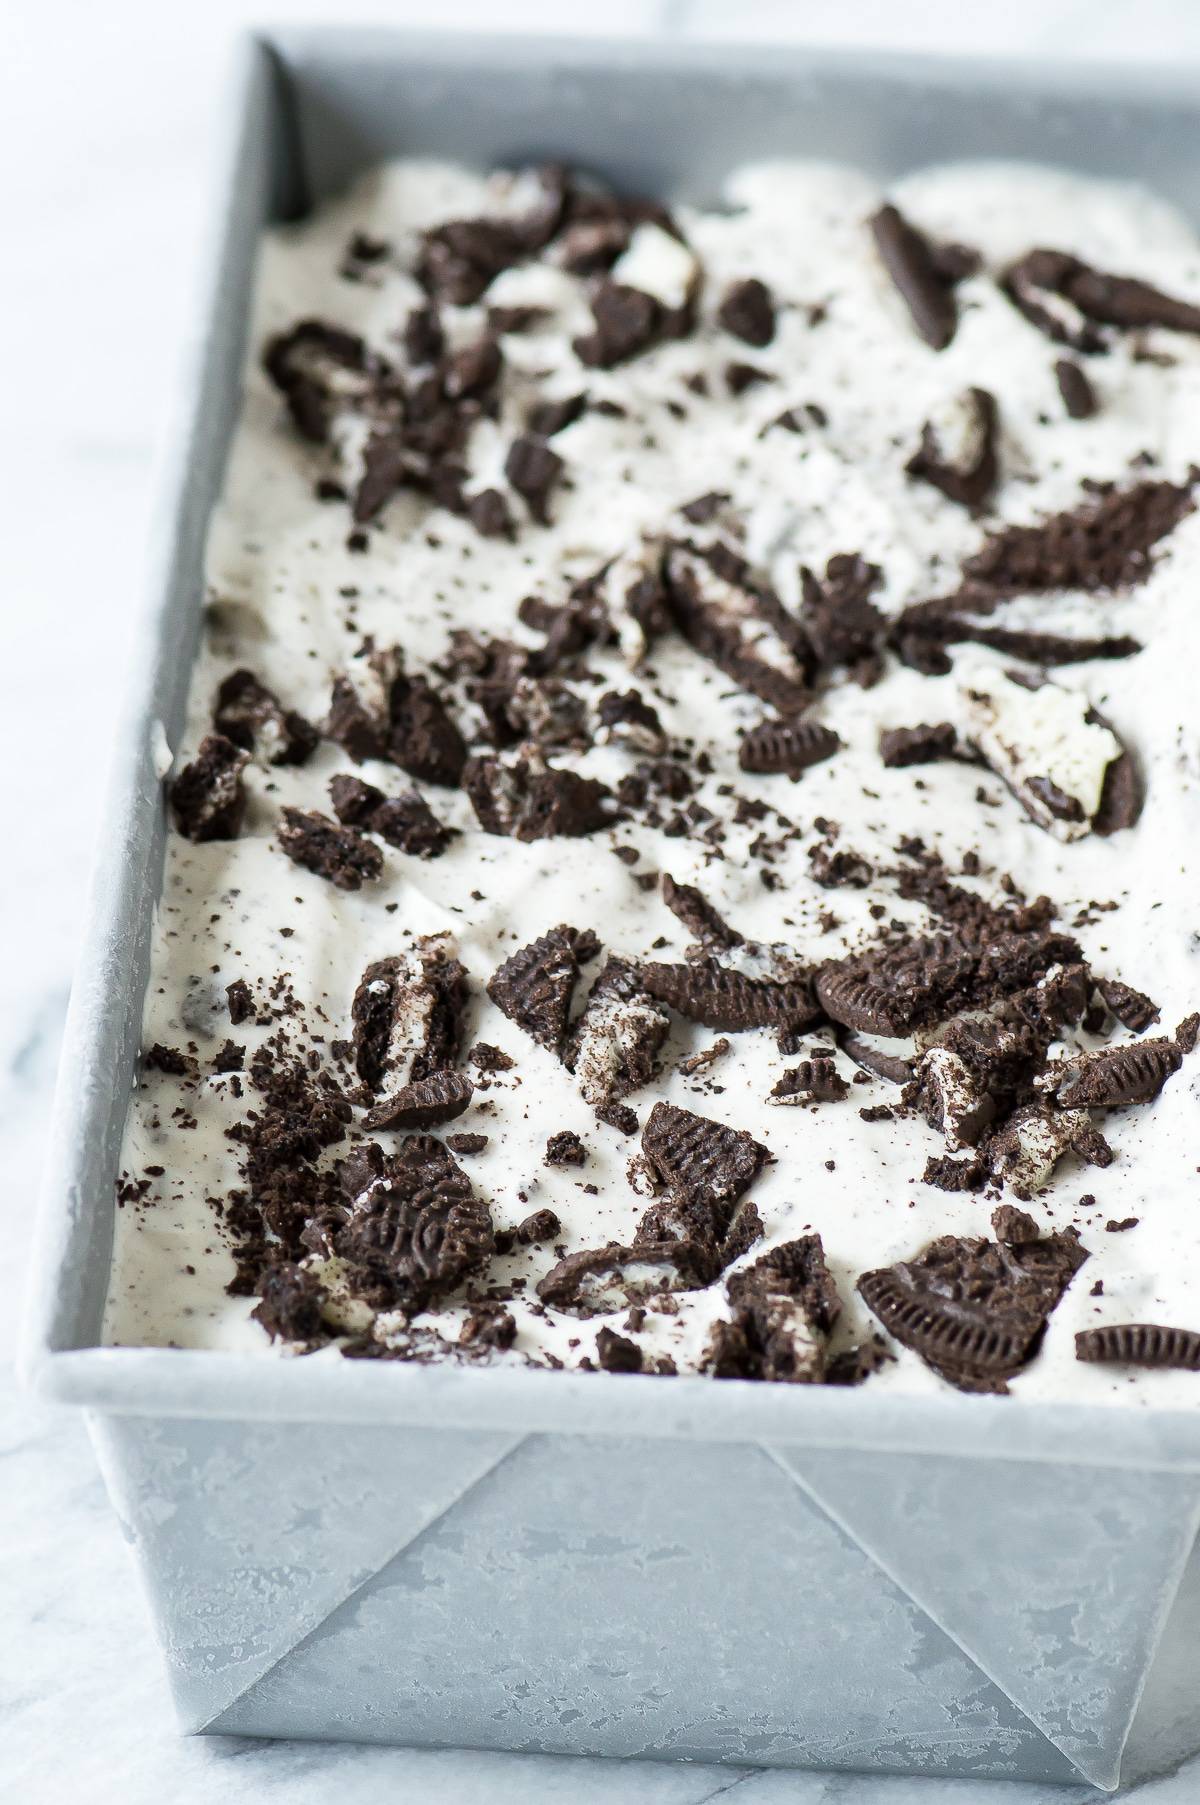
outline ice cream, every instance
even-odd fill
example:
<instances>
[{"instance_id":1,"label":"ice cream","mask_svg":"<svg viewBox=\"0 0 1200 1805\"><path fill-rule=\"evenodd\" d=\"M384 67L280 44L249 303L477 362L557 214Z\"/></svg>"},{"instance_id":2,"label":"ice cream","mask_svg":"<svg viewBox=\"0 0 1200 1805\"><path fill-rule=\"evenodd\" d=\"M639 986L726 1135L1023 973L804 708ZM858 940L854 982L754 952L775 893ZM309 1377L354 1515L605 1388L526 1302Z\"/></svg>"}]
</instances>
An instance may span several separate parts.
<instances>
[{"instance_id":1,"label":"ice cream","mask_svg":"<svg viewBox=\"0 0 1200 1805\"><path fill-rule=\"evenodd\" d=\"M173 785L173 823L144 1024L146 1055L129 1112L106 1342L366 1354L865 1382L903 1392L1009 1379L1016 1396L1184 1404L1199 1395L1194 1373L1075 1359L1075 1332L1135 1322L1200 1329L1196 1076L1187 1018L1200 992L1192 916L1197 518L1191 507L1200 371L1200 245L1189 225L1141 191L1015 166L957 166L911 175L885 194L856 171L797 163L742 170L712 210L625 204L547 172L489 175L417 161L393 165L263 246L240 422L208 548L206 627ZM909 1318L957 1283L1000 1297L1017 1340L944 1356ZM917 1263L948 1235L985 1249Z\"/></svg>"}]
</instances>

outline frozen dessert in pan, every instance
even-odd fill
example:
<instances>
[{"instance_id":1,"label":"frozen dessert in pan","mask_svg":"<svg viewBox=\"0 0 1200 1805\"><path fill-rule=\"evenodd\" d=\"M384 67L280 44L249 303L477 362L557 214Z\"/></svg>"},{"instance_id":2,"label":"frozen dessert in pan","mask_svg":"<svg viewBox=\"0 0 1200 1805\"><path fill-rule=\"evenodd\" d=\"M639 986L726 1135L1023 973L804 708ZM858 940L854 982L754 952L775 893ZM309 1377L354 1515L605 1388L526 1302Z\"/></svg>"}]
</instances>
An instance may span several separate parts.
<instances>
[{"instance_id":1,"label":"frozen dessert in pan","mask_svg":"<svg viewBox=\"0 0 1200 1805\"><path fill-rule=\"evenodd\" d=\"M125 1135L107 1341L493 1364L1156 1404L1200 1401L1196 919L1200 245L1190 227L1144 192L1020 165L957 165L911 175L885 193L849 168L784 163L741 170L715 207L665 206L556 167L491 173L414 160L391 165L263 245L241 418L209 544L204 637L169 795L171 830L137 1085Z\"/></svg>"}]
</instances>

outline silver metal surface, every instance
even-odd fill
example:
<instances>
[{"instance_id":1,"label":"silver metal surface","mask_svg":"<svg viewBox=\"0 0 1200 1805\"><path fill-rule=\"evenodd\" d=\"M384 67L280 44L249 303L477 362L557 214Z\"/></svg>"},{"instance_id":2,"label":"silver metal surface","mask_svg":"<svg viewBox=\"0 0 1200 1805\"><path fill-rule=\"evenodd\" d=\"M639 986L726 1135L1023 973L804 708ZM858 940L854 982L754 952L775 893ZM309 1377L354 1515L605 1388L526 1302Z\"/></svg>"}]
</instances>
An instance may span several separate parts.
<instances>
[{"instance_id":1,"label":"silver metal surface","mask_svg":"<svg viewBox=\"0 0 1200 1805\"><path fill-rule=\"evenodd\" d=\"M158 726L176 746L201 609L203 540L234 419L254 247L263 223L300 212L374 160L410 151L486 164L549 154L665 195L709 199L735 161L784 153L849 159L886 178L937 158L995 156L1051 161L1146 182L1194 214L1200 202L1200 103L1167 75L813 54L797 49L431 38L333 31L278 34L246 45L236 89L193 365L165 499L139 663L131 678L63 1060L25 1344L25 1372L41 1394L88 1406L111 1490L139 1556L187 1727L799 1765L1116 1780L1122 1747L1195 1534L1200 1495L1200 1415L1039 1405L996 1399L891 1400L853 1391L617 1376L475 1371L96 1346L110 1253L118 1147L134 1067L165 828L154 754Z\"/></svg>"}]
</instances>

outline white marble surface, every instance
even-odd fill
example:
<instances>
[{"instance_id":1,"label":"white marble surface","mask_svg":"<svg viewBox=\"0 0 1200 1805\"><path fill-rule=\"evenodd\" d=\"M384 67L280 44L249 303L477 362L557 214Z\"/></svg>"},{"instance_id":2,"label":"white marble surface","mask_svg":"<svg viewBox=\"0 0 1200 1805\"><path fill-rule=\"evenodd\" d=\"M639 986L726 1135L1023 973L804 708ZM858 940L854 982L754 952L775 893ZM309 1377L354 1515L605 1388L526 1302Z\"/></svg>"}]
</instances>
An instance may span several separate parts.
<instances>
[{"instance_id":1,"label":"white marble surface","mask_svg":"<svg viewBox=\"0 0 1200 1805\"><path fill-rule=\"evenodd\" d=\"M137 593L157 442L162 438L192 278L213 131L231 34L260 15L250 0L155 6L148 0L11 0L0 8L0 166L11 238L0 302L4 322L0 488L3 650L0 654L0 759L8 881L0 884L0 1145L7 1184L0 1212L0 1259L12 1291L23 1265L112 712ZM735 1793L739 1805L1061 1805L1099 1796L1086 1791L512 1757L177 1737L141 1602L79 1420L49 1413L18 1395L11 1371L17 1324L11 1311L0 1320L0 1712L0 1796L46 1805L73 1798L99 1805L207 1805L207 1801L429 1801L433 1805L565 1804L690 1805ZM1200 7L1180 0L1010 0L1002 10L954 0L811 0L609 0L596 22L609 32L799 37L814 42L1193 62L1200 73ZM582 8L508 0L501 21L487 0L439 0L438 6L356 0L352 18L473 28L502 25L570 29ZM1121 1795L1155 1805L1184 1805L1200 1796L1200 1760ZM328 18L342 10L330 0L289 0L289 21Z\"/></svg>"}]
</instances>

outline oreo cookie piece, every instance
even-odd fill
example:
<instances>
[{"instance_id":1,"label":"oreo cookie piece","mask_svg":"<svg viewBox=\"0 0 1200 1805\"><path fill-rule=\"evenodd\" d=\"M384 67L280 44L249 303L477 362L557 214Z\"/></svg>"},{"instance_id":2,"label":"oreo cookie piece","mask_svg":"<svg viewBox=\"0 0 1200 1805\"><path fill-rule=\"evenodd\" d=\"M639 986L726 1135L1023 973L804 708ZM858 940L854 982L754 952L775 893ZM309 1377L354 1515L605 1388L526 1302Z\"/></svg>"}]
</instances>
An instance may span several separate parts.
<instances>
[{"instance_id":1,"label":"oreo cookie piece","mask_svg":"<svg viewBox=\"0 0 1200 1805\"><path fill-rule=\"evenodd\" d=\"M464 1074L451 1070L439 1070L394 1092L372 1107L364 1117L364 1126L372 1132L384 1129L422 1130L454 1120L466 1110L474 1095L474 1085Z\"/></svg>"},{"instance_id":2,"label":"oreo cookie piece","mask_svg":"<svg viewBox=\"0 0 1200 1805\"><path fill-rule=\"evenodd\" d=\"M891 204L885 204L868 221L881 261L907 308L918 334L935 350L943 350L953 339L957 326L956 281L970 271L970 255L946 256L947 247L936 246Z\"/></svg>"},{"instance_id":3,"label":"oreo cookie piece","mask_svg":"<svg viewBox=\"0 0 1200 1805\"><path fill-rule=\"evenodd\" d=\"M561 924L505 959L488 983L487 993L493 1003L537 1042L557 1054L561 1051L568 1024L572 997L582 963L595 956L599 946L594 935Z\"/></svg>"},{"instance_id":4,"label":"oreo cookie piece","mask_svg":"<svg viewBox=\"0 0 1200 1805\"><path fill-rule=\"evenodd\" d=\"M635 1247L615 1243L566 1255L546 1274L536 1287L538 1298L549 1307L565 1313L587 1316L614 1313L655 1295L696 1289L710 1282L711 1262L702 1251L683 1239L659 1243L645 1242Z\"/></svg>"},{"instance_id":5,"label":"oreo cookie piece","mask_svg":"<svg viewBox=\"0 0 1200 1805\"><path fill-rule=\"evenodd\" d=\"M587 1159L587 1148L577 1133L571 1130L562 1130L550 1136L547 1141L544 1159L544 1163L549 1166L579 1166L585 1164Z\"/></svg>"},{"instance_id":6,"label":"oreo cookie piece","mask_svg":"<svg viewBox=\"0 0 1200 1805\"><path fill-rule=\"evenodd\" d=\"M1097 411L1098 403L1094 388L1084 369L1072 359L1058 359L1053 367L1060 395L1069 417L1073 419L1091 418Z\"/></svg>"},{"instance_id":7,"label":"oreo cookie piece","mask_svg":"<svg viewBox=\"0 0 1200 1805\"><path fill-rule=\"evenodd\" d=\"M677 883L669 874L663 873L661 880L661 894L668 908L702 947L728 949L744 945L744 937L726 923L714 907L695 886Z\"/></svg>"},{"instance_id":8,"label":"oreo cookie piece","mask_svg":"<svg viewBox=\"0 0 1200 1805\"><path fill-rule=\"evenodd\" d=\"M751 346L761 349L772 343L776 328L776 308L770 289L760 279L752 277L732 283L726 290L718 307L717 320L722 328Z\"/></svg>"},{"instance_id":9,"label":"oreo cookie piece","mask_svg":"<svg viewBox=\"0 0 1200 1805\"><path fill-rule=\"evenodd\" d=\"M282 811L282 820L276 831L276 839L281 850L293 861L345 891L358 891L364 882L377 880L383 869L383 857L376 846L354 830L343 828L319 813L287 807Z\"/></svg>"},{"instance_id":10,"label":"oreo cookie piece","mask_svg":"<svg viewBox=\"0 0 1200 1805\"><path fill-rule=\"evenodd\" d=\"M836 848L822 841L809 849L810 870L815 883L826 889L845 888L864 889L870 886L874 877L874 869L866 859L847 848Z\"/></svg>"},{"instance_id":11,"label":"oreo cookie piece","mask_svg":"<svg viewBox=\"0 0 1200 1805\"><path fill-rule=\"evenodd\" d=\"M863 1070L890 1083L901 1085L907 1084L913 1077L914 1066L910 1059L876 1046L854 1030L840 1026L836 1030L837 1045L842 1052Z\"/></svg>"},{"instance_id":12,"label":"oreo cookie piece","mask_svg":"<svg viewBox=\"0 0 1200 1805\"><path fill-rule=\"evenodd\" d=\"M575 339L573 348L582 362L593 368L610 369L630 360L654 344L660 335L661 311L653 297L627 284L606 280L600 283L592 297L593 330Z\"/></svg>"},{"instance_id":13,"label":"oreo cookie piece","mask_svg":"<svg viewBox=\"0 0 1200 1805\"><path fill-rule=\"evenodd\" d=\"M285 400L294 423L302 435L318 445L328 442L331 425L338 412L363 405L387 371L386 363L368 350L363 338L323 320L303 319L286 332L271 339L264 352L263 368Z\"/></svg>"},{"instance_id":14,"label":"oreo cookie piece","mask_svg":"<svg viewBox=\"0 0 1200 1805\"><path fill-rule=\"evenodd\" d=\"M627 961L610 956L596 978L562 1051L565 1065L575 1076L583 1098L599 1110L608 1112L614 1104L651 1081L659 1071L661 1050L670 1029L669 1015L644 990L639 969Z\"/></svg>"},{"instance_id":15,"label":"oreo cookie piece","mask_svg":"<svg viewBox=\"0 0 1200 1805\"><path fill-rule=\"evenodd\" d=\"M424 678L398 676L390 687L387 756L411 774L427 782L454 788L459 782L467 760L466 745L443 700Z\"/></svg>"},{"instance_id":16,"label":"oreo cookie piece","mask_svg":"<svg viewBox=\"0 0 1200 1805\"><path fill-rule=\"evenodd\" d=\"M1112 831L1132 824L1140 810L1140 795L1127 794L1121 774L1110 778L1112 767L1127 758L1132 783L1138 783L1130 755L1112 730L1097 717L1084 693L1042 680L1029 680L988 667L972 669L964 678L961 689L970 741L1036 824L1061 841L1077 840L1091 831Z\"/></svg>"},{"instance_id":17,"label":"oreo cookie piece","mask_svg":"<svg viewBox=\"0 0 1200 1805\"><path fill-rule=\"evenodd\" d=\"M178 831L193 842L237 839L244 822L246 802L243 773L250 756L222 734L205 735L194 759L183 767L170 785L170 800Z\"/></svg>"},{"instance_id":18,"label":"oreo cookie piece","mask_svg":"<svg viewBox=\"0 0 1200 1805\"><path fill-rule=\"evenodd\" d=\"M1155 480L1137 483L1124 490L1113 488L1031 526L1005 526L987 538L980 550L965 560L962 571L970 586L980 586L994 595L1046 594L1067 589L1099 593L1125 590L1144 580L1152 567L1152 551L1194 506L1191 485Z\"/></svg>"},{"instance_id":19,"label":"oreo cookie piece","mask_svg":"<svg viewBox=\"0 0 1200 1805\"><path fill-rule=\"evenodd\" d=\"M517 438L510 447L505 463L505 474L511 486L524 500L533 519L543 526L550 523L548 504L550 493L560 478L565 467L563 459L549 447L544 438L530 434Z\"/></svg>"},{"instance_id":20,"label":"oreo cookie piece","mask_svg":"<svg viewBox=\"0 0 1200 1805\"><path fill-rule=\"evenodd\" d=\"M526 424L530 433L542 441L573 424L582 417L587 405L588 397L585 391L573 395L556 399L546 398L535 403L526 416Z\"/></svg>"},{"instance_id":21,"label":"oreo cookie piece","mask_svg":"<svg viewBox=\"0 0 1200 1805\"><path fill-rule=\"evenodd\" d=\"M1002 278L1001 286L1025 317L1052 339L1084 351L1106 350L1109 341L1100 327L1134 331L1156 326L1187 333L1200 333L1200 307L1168 295L1143 280L1101 272L1073 254L1044 248L1034 249L1011 265Z\"/></svg>"},{"instance_id":22,"label":"oreo cookie piece","mask_svg":"<svg viewBox=\"0 0 1200 1805\"><path fill-rule=\"evenodd\" d=\"M381 1156L370 1174L355 1166L342 1221L334 1235L334 1251L367 1280L379 1299L414 1315L486 1265L495 1245L487 1202L477 1197L467 1176L441 1142L424 1134L407 1137L393 1156Z\"/></svg>"},{"instance_id":23,"label":"oreo cookie piece","mask_svg":"<svg viewBox=\"0 0 1200 1805\"><path fill-rule=\"evenodd\" d=\"M778 1104L841 1101L849 1094L850 1086L838 1073L832 1055L826 1057L805 1059L783 1073L771 1091L769 1101Z\"/></svg>"},{"instance_id":24,"label":"oreo cookie piece","mask_svg":"<svg viewBox=\"0 0 1200 1805\"><path fill-rule=\"evenodd\" d=\"M718 1378L742 1378L791 1383L821 1383L827 1378L829 1340L842 1310L836 1287L826 1265L820 1235L810 1234L771 1249L751 1265L735 1272L725 1281L731 1320L715 1324L701 1367Z\"/></svg>"},{"instance_id":25,"label":"oreo cookie piece","mask_svg":"<svg viewBox=\"0 0 1200 1805\"><path fill-rule=\"evenodd\" d=\"M296 765L304 763L316 748L319 737L315 728L296 711L284 709L276 696L249 669L239 669L227 676L220 685L215 702L213 719L215 730L265 763L272 765Z\"/></svg>"},{"instance_id":26,"label":"oreo cookie piece","mask_svg":"<svg viewBox=\"0 0 1200 1805\"><path fill-rule=\"evenodd\" d=\"M816 664L825 675L842 670L864 687L874 682L882 671L881 650L887 635L887 623L871 598L884 581L881 568L855 553L838 553L829 558L822 578L806 565L801 568L802 598L801 623Z\"/></svg>"},{"instance_id":27,"label":"oreo cookie piece","mask_svg":"<svg viewBox=\"0 0 1200 1805\"><path fill-rule=\"evenodd\" d=\"M313 1273L290 1261L278 1261L265 1269L259 1280L259 1301L251 1312L252 1317L266 1330L272 1341L279 1339L291 1342L312 1344L330 1338L322 1317L322 1305L327 1294Z\"/></svg>"},{"instance_id":28,"label":"oreo cookie piece","mask_svg":"<svg viewBox=\"0 0 1200 1805\"><path fill-rule=\"evenodd\" d=\"M931 1126L943 1132L948 1151L955 1152L975 1147L996 1116L996 1101L987 1087L987 1081L969 1066L958 1052L948 1045L930 1047L917 1062L912 1089L904 1099L919 1109Z\"/></svg>"},{"instance_id":29,"label":"oreo cookie piece","mask_svg":"<svg viewBox=\"0 0 1200 1805\"><path fill-rule=\"evenodd\" d=\"M513 518L506 498L501 490L489 486L466 500L466 515L475 530L483 537L511 539L514 535Z\"/></svg>"},{"instance_id":30,"label":"oreo cookie piece","mask_svg":"<svg viewBox=\"0 0 1200 1805\"><path fill-rule=\"evenodd\" d=\"M637 1343L605 1326L598 1331L596 1338L596 1355L601 1369L608 1372L641 1372L643 1364L643 1353Z\"/></svg>"},{"instance_id":31,"label":"oreo cookie piece","mask_svg":"<svg viewBox=\"0 0 1200 1805\"><path fill-rule=\"evenodd\" d=\"M435 817L423 797L414 789L391 799L377 788L352 776L340 774L330 779L329 792L335 814L341 824L377 834L389 844L410 855L430 860L442 855L457 831L444 826Z\"/></svg>"},{"instance_id":32,"label":"oreo cookie piece","mask_svg":"<svg viewBox=\"0 0 1200 1805\"><path fill-rule=\"evenodd\" d=\"M402 956L374 961L366 967L352 1002L353 1046L356 1070L366 1086L378 1092L386 1084L399 1090L451 1068L459 1057L468 992L467 975L445 934L424 937Z\"/></svg>"},{"instance_id":33,"label":"oreo cookie piece","mask_svg":"<svg viewBox=\"0 0 1200 1805\"><path fill-rule=\"evenodd\" d=\"M904 768L954 757L957 747L957 733L952 723L943 722L935 724L922 724L909 728L902 727L882 730L879 745L882 762L887 768Z\"/></svg>"},{"instance_id":34,"label":"oreo cookie piece","mask_svg":"<svg viewBox=\"0 0 1200 1805\"><path fill-rule=\"evenodd\" d=\"M599 728L597 735L598 743L623 745L647 757L660 757L667 751L667 739L658 713L637 690L630 689L623 692L607 691L601 696L597 705Z\"/></svg>"},{"instance_id":35,"label":"oreo cookie piece","mask_svg":"<svg viewBox=\"0 0 1200 1805\"><path fill-rule=\"evenodd\" d=\"M392 692L404 673L399 649L369 647L350 661L345 671L334 677L328 714L322 726L324 736L339 744L356 763L371 758L386 759Z\"/></svg>"},{"instance_id":36,"label":"oreo cookie piece","mask_svg":"<svg viewBox=\"0 0 1200 1805\"><path fill-rule=\"evenodd\" d=\"M1035 1104L1018 1108L987 1142L986 1158L993 1176L1008 1185L1022 1201L1034 1197L1049 1181L1059 1161L1071 1152L1091 1163L1103 1166L1110 1163L1114 1155L1084 1109L1050 1110Z\"/></svg>"},{"instance_id":37,"label":"oreo cookie piece","mask_svg":"<svg viewBox=\"0 0 1200 1805\"><path fill-rule=\"evenodd\" d=\"M482 828L489 833L528 842L557 836L585 837L612 823L616 807L614 795L602 782L546 763L534 752L524 752L510 763L493 756L476 756L469 759L462 773L462 783Z\"/></svg>"},{"instance_id":38,"label":"oreo cookie piece","mask_svg":"<svg viewBox=\"0 0 1200 1805\"><path fill-rule=\"evenodd\" d=\"M691 545L677 544L668 549L664 567L666 603L675 625L695 650L715 664L732 682L789 717L799 715L811 699L806 679L807 640L802 629L771 590L753 580L743 562L735 554L723 555L721 546L711 546L703 553ZM758 634L752 639L745 629L751 623L768 626L772 637Z\"/></svg>"},{"instance_id":39,"label":"oreo cookie piece","mask_svg":"<svg viewBox=\"0 0 1200 1805\"><path fill-rule=\"evenodd\" d=\"M843 742L834 730L810 719L766 720L742 736L737 760L742 771L758 774L779 773L797 777L806 769L829 758L842 747Z\"/></svg>"},{"instance_id":40,"label":"oreo cookie piece","mask_svg":"<svg viewBox=\"0 0 1200 1805\"><path fill-rule=\"evenodd\" d=\"M685 964L647 963L641 967L641 979L647 993L689 1020L710 1028L733 1031L764 1027L803 1027L819 1018L820 1010L809 978L799 976L780 982L762 981L730 969L710 957Z\"/></svg>"},{"instance_id":41,"label":"oreo cookie piece","mask_svg":"<svg viewBox=\"0 0 1200 1805\"><path fill-rule=\"evenodd\" d=\"M1150 998L1143 993L1117 980L1099 979L1096 983L1096 988L1109 1011L1125 1027L1133 1032L1140 1033L1160 1019L1160 1011Z\"/></svg>"},{"instance_id":42,"label":"oreo cookie piece","mask_svg":"<svg viewBox=\"0 0 1200 1805\"><path fill-rule=\"evenodd\" d=\"M1063 1067L1051 1070L1050 1078L1060 1106L1064 1108L1115 1108L1152 1101L1182 1064L1182 1054L1174 1040L1163 1037L1083 1054L1066 1062Z\"/></svg>"},{"instance_id":43,"label":"oreo cookie piece","mask_svg":"<svg viewBox=\"0 0 1200 1805\"><path fill-rule=\"evenodd\" d=\"M892 946L864 951L820 968L815 977L816 1000L830 1020L860 1033L894 1039L907 1036L915 1028L946 1020L964 1009L985 1007L1037 984L1052 967L1079 960L1079 946L1068 937L1037 929L1017 933L1004 918L986 916L977 922L964 920L954 931L918 936Z\"/></svg>"},{"instance_id":44,"label":"oreo cookie piece","mask_svg":"<svg viewBox=\"0 0 1200 1805\"><path fill-rule=\"evenodd\" d=\"M642 1157L656 1182L676 1192L712 1203L732 1203L750 1187L768 1158L768 1149L744 1131L662 1101L655 1104L642 1132Z\"/></svg>"},{"instance_id":45,"label":"oreo cookie piece","mask_svg":"<svg viewBox=\"0 0 1200 1805\"><path fill-rule=\"evenodd\" d=\"M966 1237L945 1236L931 1243L918 1258L862 1274L858 1282L859 1293L883 1326L938 1374L963 1391L1006 1392L1007 1383L1036 1353L1047 1321L1088 1254L1072 1230L1013 1245Z\"/></svg>"},{"instance_id":46,"label":"oreo cookie piece","mask_svg":"<svg viewBox=\"0 0 1200 1805\"><path fill-rule=\"evenodd\" d=\"M980 387L969 387L945 403L923 426L918 449L905 464L906 473L937 488L947 498L975 514L986 504L998 479L998 410L994 395Z\"/></svg>"},{"instance_id":47,"label":"oreo cookie piece","mask_svg":"<svg viewBox=\"0 0 1200 1805\"><path fill-rule=\"evenodd\" d=\"M1200 1371L1200 1333L1182 1328L1140 1323L1107 1325L1079 1332L1075 1335L1076 1360L1093 1363L1135 1365L1140 1367Z\"/></svg>"}]
</instances>

